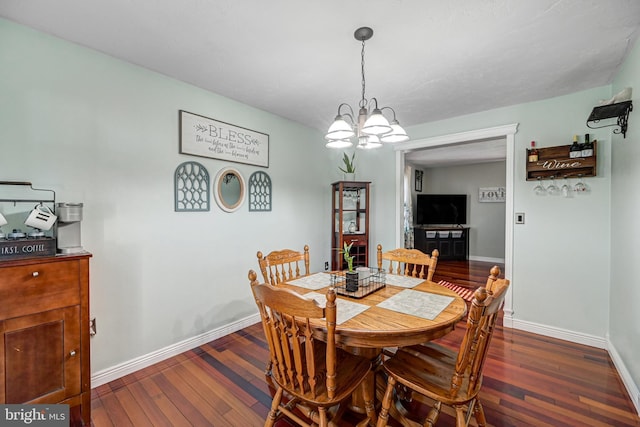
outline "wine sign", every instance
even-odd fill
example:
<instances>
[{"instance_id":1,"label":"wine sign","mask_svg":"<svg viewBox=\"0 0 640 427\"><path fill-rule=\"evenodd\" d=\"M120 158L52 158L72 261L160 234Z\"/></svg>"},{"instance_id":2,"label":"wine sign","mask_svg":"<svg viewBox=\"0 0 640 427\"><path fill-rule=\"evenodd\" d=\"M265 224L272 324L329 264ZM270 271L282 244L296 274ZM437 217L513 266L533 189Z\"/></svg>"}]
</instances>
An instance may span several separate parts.
<instances>
[{"instance_id":1,"label":"wine sign","mask_svg":"<svg viewBox=\"0 0 640 427\"><path fill-rule=\"evenodd\" d=\"M180 120L180 153L229 161L265 167L269 168L269 135L256 131L215 120L210 118L180 110L179 114Z\"/></svg>"},{"instance_id":2,"label":"wine sign","mask_svg":"<svg viewBox=\"0 0 640 427\"><path fill-rule=\"evenodd\" d=\"M593 141L593 156L585 157L570 158L570 145L542 148L538 148L538 160L530 163L527 155L526 164L527 181L542 179L548 179L552 177L560 179L567 177L591 177L596 176L597 168L597 142Z\"/></svg>"}]
</instances>

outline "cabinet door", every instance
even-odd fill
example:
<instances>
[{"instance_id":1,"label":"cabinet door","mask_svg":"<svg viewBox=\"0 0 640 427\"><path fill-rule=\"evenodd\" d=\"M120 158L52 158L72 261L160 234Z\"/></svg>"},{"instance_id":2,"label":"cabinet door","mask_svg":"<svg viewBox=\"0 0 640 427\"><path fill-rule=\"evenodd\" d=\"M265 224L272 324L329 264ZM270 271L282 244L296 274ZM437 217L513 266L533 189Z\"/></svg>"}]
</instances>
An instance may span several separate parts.
<instances>
[{"instance_id":1,"label":"cabinet door","mask_svg":"<svg viewBox=\"0 0 640 427\"><path fill-rule=\"evenodd\" d=\"M0 322L0 383L4 385L0 393L0 403L55 403L80 393L81 385L80 366L80 306L72 306L6 320Z\"/></svg>"},{"instance_id":2,"label":"cabinet door","mask_svg":"<svg viewBox=\"0 0 640 427\"><path fill-rule=\"evenodd\" d=\"M441 238L438 242L438 249L440 254L440 258L445 259L449 258L453 256L452 244L450 239L446 238Z\"/></svg>"},{"instance_id":3,"label":"cabinet door","mask_svg":"<svg viewBox=\"0 0 640 427\"><path fill-rule=\"evenodd\" d=\"M453 256L457 258L458 259L466 259L467 257L467 246L466 242L464 238L454 240L453 245Z\"/></svg>"}]
</instances>

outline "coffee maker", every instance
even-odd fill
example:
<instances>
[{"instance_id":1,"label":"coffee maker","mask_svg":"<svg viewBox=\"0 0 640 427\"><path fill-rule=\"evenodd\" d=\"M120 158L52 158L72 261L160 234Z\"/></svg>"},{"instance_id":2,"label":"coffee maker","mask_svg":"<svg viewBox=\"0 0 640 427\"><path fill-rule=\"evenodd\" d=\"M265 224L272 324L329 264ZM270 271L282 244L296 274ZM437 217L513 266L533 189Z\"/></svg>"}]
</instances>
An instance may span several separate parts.
<instances>
[{"instance_id":1,"label":"coffee maker","mask_svg":"<svg viewBox=\"0 0 640 427\"><path fill-rule=\"evenodd\" d=\"M84 252L81 243L81 227L83 203L72 203L62 202L56 204L56 212L58 216L57 237L57 247L58 253L65 254L70 254Z\"/></svg>"}]
</instances>

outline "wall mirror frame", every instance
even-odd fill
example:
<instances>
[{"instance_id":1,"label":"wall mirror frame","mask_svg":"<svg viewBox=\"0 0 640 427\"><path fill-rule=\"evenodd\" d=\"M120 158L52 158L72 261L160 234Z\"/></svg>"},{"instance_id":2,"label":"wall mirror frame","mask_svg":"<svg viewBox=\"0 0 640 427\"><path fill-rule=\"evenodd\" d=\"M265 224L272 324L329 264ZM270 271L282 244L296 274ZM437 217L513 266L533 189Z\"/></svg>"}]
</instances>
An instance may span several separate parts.
<instances>
[{"instance_id":1,"label":"wall mirror frame","mask_svg":"<svg viewBox=\"0 0 640 427\"><path fill-rule=\"evenodd\" d=\"M235 167L225 167L218 172L215 178L213 186L213 193L216 202L221 209L226 212L233 212L239 209L242 205L246 197L246 183L241 173Z\"/></svg>"}]
</instances>

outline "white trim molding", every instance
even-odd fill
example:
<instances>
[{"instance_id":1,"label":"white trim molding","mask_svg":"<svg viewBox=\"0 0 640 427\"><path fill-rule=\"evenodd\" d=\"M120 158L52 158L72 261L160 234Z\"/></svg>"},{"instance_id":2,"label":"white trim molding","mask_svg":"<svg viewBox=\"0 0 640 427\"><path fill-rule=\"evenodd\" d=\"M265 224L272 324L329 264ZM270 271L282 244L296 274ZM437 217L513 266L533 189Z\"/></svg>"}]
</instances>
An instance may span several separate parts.
<instances>
[{"instance_id":1,"label":"white trim molding","mask_svg":"<svg viewBox=\"0 0 640 427\"><path fill-rule=\"evenodd\" d=\"M515 135L518 127L518 123L498 126L421 139L399 144L393 148L396 153L396 238L396 247L403 247L403 190L402 179L404 172L404 155L408 152L424 148L436 147L488 139L506 138L506 158L505 231L505 266L504 277L511 280L513 265L514 189L515 171ZM513 327L513 287L509 286L505 300L503 325L507 327Z\"/></svg>"},{"instance_id":2,"label":"white trim molding","mask_svg":"<svg viewBox=\"0 0 640 427\"><path fill-rule=\"evenodd\" d=\"M261 321L258 313L232 323L177 343L148 354L92 374L91 381L91 387L94 388L160 362L184 352L192 349L252 325Z\"/></svg>"},{"instance_id":3,"label":"white trim molding","mask_svg":"<svg viewBox=\"0 0 640 427\"><path fill-rule=\"evenodd\" d=\"M629 394L631 400L634 405L639 416L640 416L640 387L634 382L633 378L616 349L609 339L607 339L607 349L616 369L618 372L626 389Z\"/></svg>"},{"instance_id":4,"label":"white trim molding","mask_svg":"<svg viewBox=\"0 0 640 427\"><path fill-rule=\"evenodd\" d=\"M470 255L468 258L469 260L474 261L487 262L499 264L504 264L505 262L505 258L489 257L476 256Z\"/></svg>"},{"instance_id":5,"label":"white trim molding","mask_svg":"<svg viewBox=\"0 0 640 427\"><path fill-rule=\"evenodd\" d=\"M516 319L512 319L512 328L534 333L540 335L559 339L571 342L585 345L602 349L607 349L607 342L604 338L582 333L546 325Z\"/></svg>"}]
</instances>

